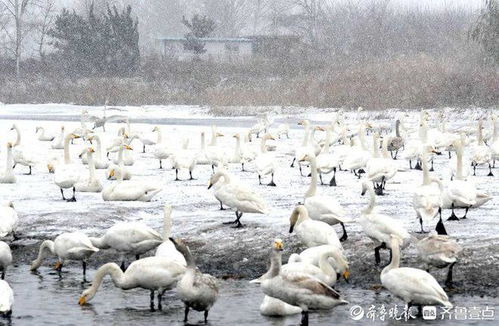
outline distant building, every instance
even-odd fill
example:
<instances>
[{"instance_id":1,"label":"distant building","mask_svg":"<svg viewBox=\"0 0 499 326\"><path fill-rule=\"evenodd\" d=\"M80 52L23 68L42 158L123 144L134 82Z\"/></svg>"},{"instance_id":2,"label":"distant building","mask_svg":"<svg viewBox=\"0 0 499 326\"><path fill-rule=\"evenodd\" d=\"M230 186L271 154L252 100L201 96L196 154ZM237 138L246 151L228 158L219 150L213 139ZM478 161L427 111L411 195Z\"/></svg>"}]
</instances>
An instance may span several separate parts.
<instances>
[{"instance_id":1,"label":"distant building","mask_svg":"<svg viewBox=\"0 0 499 326\"><path fill-rule=\"evenodd\" d=\"M201 54L200 56L207 59L220 62L225 61L232 61L243 60L252 56L253 52L254 40L249 38L203 38L205 39L200 39L204 44L205 53ZM193 57L194 55L192 51L185 48L185 44L187 40L185 37L165 37L159 39L161 55L166 58L171 57L181 60L189 59Z\"/></svg>"},{"instance_id":2,"label":"distant building","mask_svg":"<svg viewBox=\"0 0 499 326\"><path fill-rule=\"evenodd\" d=\"M299 37L290 35L260 35L237 38L209 38L199 39L204 43L206 52L200 55L203 58L219 62L229 62L245 60L253 56L258 56L268 58L287 58L293 54L298 52L300 48L300 41ZM184 60L192 58L195 54L190 50L186 49L185 44L188 40L184 37L165 37L157 39L159 46L159 51L164 58L174 58L180 60Z\"/></svg>"}]
</instances>

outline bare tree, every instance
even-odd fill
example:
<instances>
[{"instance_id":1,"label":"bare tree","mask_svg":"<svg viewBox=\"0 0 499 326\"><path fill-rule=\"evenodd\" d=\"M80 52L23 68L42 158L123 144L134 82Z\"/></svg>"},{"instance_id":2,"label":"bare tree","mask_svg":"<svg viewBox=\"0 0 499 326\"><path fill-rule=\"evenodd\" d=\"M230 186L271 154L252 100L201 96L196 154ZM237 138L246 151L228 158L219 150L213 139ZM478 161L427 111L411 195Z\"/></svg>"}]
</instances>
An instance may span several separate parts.
<instances>
[{"instance_id":1,"label":"bare tree","mask_svg":"<svg viewBox=\"0 0 499 326\"><path fill-rule=\"evenodd\" d=\"M41 60L43 61L45 57L45 46L47 42L47 37L48 32L52 25L55 19L55 10L56 12L55 0L44 0L39 3L40 15L38 20L35 25L38 35L36 42L37 46L37 51Z\"/></svg>"},{"instance_id":2,"label":"bare tree","mask_svg":"<svg viewBox=\"0 0 499 326\"><path fill-rule=\"evenodd\" d=\"M250 0L205 0L204 3L205 14L215 20L217 27L215 33L221 36L239 36L242 31L248 26L251 15L250 4Z\"/></svg>"},{"instance_id":3,"label":"bare tree","mask_svg":"<svg viewBox=\"0 0 499 326\"><path fill-rule=\"evenodd\" d=\"M16 63L16 76L20 77L20 66L23 47L23 41L33 27L26 23L26 17L37 2L37 0L1 0L1 4L6 11L7 16L12 23L13 20L13 32L10 26L12 24L6 24L3 29L11 43L13 44L12 50Z\"/></svg>"}]
</instances>

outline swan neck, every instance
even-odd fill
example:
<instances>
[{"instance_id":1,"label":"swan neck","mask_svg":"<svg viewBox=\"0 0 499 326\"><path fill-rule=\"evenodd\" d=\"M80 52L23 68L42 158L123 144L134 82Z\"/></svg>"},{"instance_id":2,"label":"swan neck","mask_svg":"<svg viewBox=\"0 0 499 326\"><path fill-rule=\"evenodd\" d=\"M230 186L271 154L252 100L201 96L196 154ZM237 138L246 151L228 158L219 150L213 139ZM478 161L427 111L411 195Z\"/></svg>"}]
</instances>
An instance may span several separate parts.
<instances>
[{"instance_id":1,"label":"swan neck","mask_svg":"<svg viewBox=\"0 0 499 326\"><path fill-rule=\"evenodd\" d=\"M64 144L64 160L65 164L70 164L71 162L69 147L70 145L71 134L69 134L65 137Z\"/></svg>"},{"instance_id":2,"label":"swan neck","mask_svg":"<svg viewBox=\"0 0 499 326\"><path fill-rule=\"evenodd\" d=\"M456 172L456 179L459 180L463 180L463 150L461 146L460 144L456 150L457 161Z\"/></svg>"},{"instance_id":3,"label":"swan neck","mask_svg":"<svg viewBox=\"0 0 499 326\"><path fill-rule=\"evenodd\" d=\"M107 263L98 269L94 276L92 281L92 285L89 289L90 297L94 296L99 288L105 276L109 274L112 279L114 284L118 287L123 287L125 279L125 275L117 264L113 263Z\"/></svg>"},{"instance_id":4,"label":"swan neck","mask_svg":"<svg viewBox=\"0 0 499 326\"><path fill-rule=\"evenodd\" d=\"M382 272L382 275L388 272L393 269L399 268L400 262L400 250L399 245L397 241L392 241L391 247L392 255L392 259L389 265L384 268Z\"/></svg>"},{"instance_id":5,"label":"swan neck","mask_svg":"<svg viewBox=\"0 0 499 326\"><path fill-rule=\"evenodd\" d=\"M161 144L162 142L162 134L160 129L158 128L156 132L157 132L157 144Z\"/></svg>"},{"instance_id":6,"label":"swan neck","mask_svg":"<svg viewBox=\"0 0 499 326\"><path fill-rule=\"evenodd\" d=\"M172 224L171 209L165 209L164 212L163 231L163 240L168 242L171 235Z\"/></svg>"},{"instance_id":7,"label":"swan neck","mask_svg":"<svg viewBox=\"0 0 499 326\"><path fill-rule=\"evenodd\" d=\"M217 140L216 129L213 125L212 130L212 136L210 146L216 146L217 144Z\"/></svg>"},{"instance_id":8,"label":"swan neck","mask_svg":"<svg viewBox=\"0 0 499 326\"><path fill-rule=\"evenodd\" d=\"M334 275L337 273L336 272L329 262L328 259L331 255L327 252L320 256L319 263L319 267L324 274L330 276L330 275Z\"/></svg>"},{"instance_id":9,"label":"swan neck","mask_svg":"<svg viewBox=\"0 0 499 326\"><path fill-rule=\"evenodd\" d=\"M323 146L322 152L326 154L329 152L330 148L330 144L332 140L332 133L330 128L329 127L326 131L326 135L324 147Z\"/></svg>"},{"instance_id":10,"label":"swan neck","mask_svg":"<svg viewBox=\"0 0 499 326\"><path fill-rule=\"evenodd\" d=\"M373 156L374 158L378 158L380 157L379 152L379 141L378 137L375 136L373 139Z\"/></svg>"},{"instance_id":11,"label":"swan neck","mask_svg":"<svg viewBox=\"0 0 499 326\"><path fill-rule=\"evenodd\" d=\"M54 242L51 240L44 240L40 246L38 256L32 264L32 269L37 269L42 263L44 259L50 256L55 254L54 247Z\"/></svg>"},{"instance_id":12,"label":"swan neck","mask_svg":"<svg viewBox=\"0 0 499 326\"><path fill-rule=\"evenodd\" d=\"M7 175L12 174L13 170L13 164L14 164L13 160L12 147L8 147L7 150L6 167L6 173Z\"/></svg>"},{"instance_id":13,"label":"swan neck","mask_svg":"<svg viewBox=\"0 0 499 326\"><path fill-rule=\"evenodd\" d=\"M14 128L16 132L16 140L14 144L14 146L19 146L21 143L21 133L17 125L14 125Z\"/></svg>"},{"instance_id":14,"label":"swan neck","mask_svg":"<svg viewBox=\"0 0 499 326\"><path fill-rule=\"evenodd\" d=\"M261 153L265 153L267 152L266 141L267 141L266 137L262 137L261 143L260 145L260 149Z\"/></svg>"},{"instance_id":15,"label":"swan neck","mask_svg":"<svg viewBox=\"0 0 499 326\"><path fill-rule=\"evenodd\" d=\"M425 143L427 142L427 125L426 120L423 120L421 126L419 130L419 135L422 142Z\"/></svg>"},{"instance_id":16,"label":"swan neck","mask_svg":"<svg viewBox=\"0 0 499 326\"><path fill-rule=\"evenodd\" d=\"M367 146L365 138L365 127L362 125L361 124L359 131L359 136L360 144L363 150L367 150Z\"/></svg>"},{"instance_id":17,"label":"swan neck","mask_svg":"<svg viewBox=\"0 0 499 326\"><path fill-rule=\"evenodd\" d=\"M369 203L366 209L363 210L364 215L365 214L371 214L375 206L376 200L374 189L372 187L368 187L369 199Z\"/></svg>"},{"instance_id":18,"label":"swan neck","mask_svg":"<svg viewBox=\"0 0 499 326\"><path fill-rule=\"evenodd\" d=\"M309 124L306 124L304 130L304 136L302 144L303 148L304 147L308 145L310 129Z\"/></svg>"},{"instance_id":19,"label":"swan neck","mask_svg":"<svg viewBox=\"0 0 499 326\"><path fill-rule=\"evenodd\" d=\"M101 141L99 136L96 135L92 138L95 140L96 144L96 154L99 159L101 158L101 154L102 146Z\"/></svg>"},{"instance_id":20,"label":"swan neck","mask_svg":"<svg viewBox=\"0 0 499 326\"><path fill-rule=\"evenodd\" d=\"M423 185L429 185L430 183L430 178L428 164L427 159L427 155L425 154L423 154L421 162L422 163L423 175Z\"/></svg>"},{"instance_id":21,"label":"swan neck","mask_svg":"<svg viewBox=\"0 0 499 326\"><path fill-rule=\"evenodd\" d=\"M311 157L310 161L311 171L311 182L309 187L306 193L305 194L305 198L311 197L316 195L317 187L317 181L318 177L317 168L317 162L315 157Z\"/></svg>"},{"instance_id":22,"label":"swan neck","mask_svg":"<svg viewBox=\"0 0 499 326\"><path fill-rule=\"evenodd\" d=\"M484 144L483 137L482 129L482 125L480 122L478 125L478 145L482 145Z\"/></svg>"},{"instance_id":23,"label":"swan neck","mask_svg":"<svg viewBox=\"0 0 499 326\"><path fill-rule=\"evenodd\" d=\"M396 120L396 126L395 131L396 133L396 137L400 137L398 138L402 137L400 135L400 120Z\"/></svg>"},{"instance_id":24,"label":"swan neck","mask_svg":"<svg viewBox=\"0 0 499 326\"><path fill-rule=\"evenodd\" d=\"M280 273L281 268L282 264L282 252L280 251L273 250L272 253L271 258L271 262L270 267L268 273L271 278L274 277L278 276Z\"/></svg>"},{"instance_id":25,"label":"swan neck","mask_svg":"<svg viewBox=\"0 0 499 326\"><path fill-rule=\"evenodd\" d=\"M87 153L89 172L89 180L93 181L93 180L97 179L95 177L95 168L94 153L90 152Z\"/></svg>"}]
</instances>

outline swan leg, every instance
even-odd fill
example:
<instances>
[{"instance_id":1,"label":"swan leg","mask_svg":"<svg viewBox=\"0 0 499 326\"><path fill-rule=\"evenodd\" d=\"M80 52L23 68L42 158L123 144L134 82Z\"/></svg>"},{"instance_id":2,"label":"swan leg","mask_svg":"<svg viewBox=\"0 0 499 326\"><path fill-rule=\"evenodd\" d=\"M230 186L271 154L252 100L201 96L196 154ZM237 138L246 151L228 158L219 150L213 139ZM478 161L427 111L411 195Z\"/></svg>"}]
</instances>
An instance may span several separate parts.
<instances>
[{"instance_id":1,"label":"swan leg","mask_svg":"<svg viewBox=\"0 0 499 326\"><path fill-rule=\"evenodd\" d=\"M446 279L445 284L447 287L451 287L453 283L453 268L455 264L455 262L453 262L449 267Z\"/></svg>"},{"instance_id":2,"label":"swan leg","mask_svg":"<svg viewBox=\"0 0 499 326\"><path fill-rule=\"evenodd\" d=\"M62 195L63 200L67 200L66 199L64 195L63 189L61 188L60 187L60 191Z\"/></svg>"},{"instance_id":3,"label":"swan leg","mask_svg":"<svg viewBox=\"0 0 499 326\"><path fill-rule=\"evenodd\" d=\"M241 163L241 171L244 172L245 172L244 163Z\"/></svg>"},{"instance_id":4,"label":"swan leg","mask_svg":"<svg viewBox=\"0 0 499 326\"><path fill-rule=\"evenodd\" d=\"M187 322L188 321L189 307L186 303L185 305L184 316L184 322Z\"/></svg>"},{"instance_id":5,"label":"swan leg","mask_svg":"<svg viewBox=\"0 0 499 326\"><path fill-rule=\"evenodd\" d=\"M162 161L160 158L159 163L159 168L162 169Z\"/></svg>"},{"instance_id":6,"label":"swan leg","mask_svg":"<svg viewBox=\"0 0 499 326\"><path fill-rule=\"evenodd\" d=\"M140 259L140 255L138 254L136 254L135 259L138 260Z\"/></svg>"},{"instance_id":7,"label":"swan leg","mask_svg":"<svg viewBox=\"0 0 499 326\"><path fill-rule=\"evenodd\" d=\"M469 210L470 207L466 207L464 216L460 218L462 219L466 219L467 218L467 214Z\"/></svg>"},{"instance_id":8,"label":"swan leg","mask_svg":"<svg viewBox=\"0 0 499 326\"><path fill-rule=\"evenodd\" d=\"M176 177L174 181L180 181L180 179L178 177L178 169L175 169L175 171Z\"/></svg>"},{"instance_id":9,"label":"swan leg","mask_svg":"<svg viewBox=\"0 0 499 326\"><path fill-rule=\"evenodd\" d=\"M436 226L435 231L440 235L447 235L447 232L443 223L441 213L441 208L439 208L439 220Z\"/></svg>"},{"instance_id":10,"label":"swan leg","mask_svg":"<svg viewBox=\"0 0 499 326\"><path fill-rule=\"evenodd\" d=\"M65 200L68 202L76 202L75 193L75 188L73 185L73 196L69 199Z\"/></svg>"},{"instance_id":11,"label":"swan leg","mask_svg":"<svg viewBox=\"0 0 499 326\"><path fill-rule=\"evenodd\" d=\"M236 210L236 217L237 217L235 221L236 225L235 224L234 228L238 228L243 226L244 225L240 222L240 218L241 218L243 214L242 212L237 212Z\"/></svg>"},{"instance_id":12,"label":"swan leg","mask_svg":"<svg viewBox=\"0 0 499 326\"><path fill-rule=\"evenodd\" d=\"M324 185L322 177L322 173L319 173L319 177L320 179L321 185Z\"/></svg>"},{"instance_id":13,"label":"swan leg","mask_svg":"<svg viewBox=\"0 0 499 326\"><path fill-rule=\"evenodd\" d=\"M27 175L31 175L32 173L32 168L33 167L29 166L29 171ZM489 166L490 168L490 165Z\"/></svg>"},{"instance_id":14,"label":"swan leg","mask_svg":"<svg viewBox=\"0 0 499 326\"><path fill-rule=\"evenodd\" d=\"M237 211L235 212L236 216L236 219L234 221L228 222L223 222L223 224L234 224L238 223L240 216L239 217L239 212Z\"/></svg>"},{"instance_id":15,"label":"swan leg","mask_svg":"<svg viewBox=\"0 0 499 326\"><path fill-rule=\"evenodd\" d=\"M421 231L415 233L422 233L420 234L429 233L429 231L424 231L423 225L423 221L422 217L419 217L420 227L421 227Z\"/></svg>"},{"instance_id":16,"label":"swan leg","mask_svg":"<svg viewBox=\"0 0 499 326\"><path fill-rule=\"evenodd\" d=\"M270 186L275 187L276 185L274 182L274 173L272 173L271 176L271 182L267 185Z\"/></svg>"},{"instance_id":17,"label":"swan leg","mask_svg":"<svg viewBox=\"0 0 499 326\"><path fill-rule=\"evenodd\" d=\"M5 278L5 270L2 270L1 279L4 280Z\"/></svg>"},{"instance_id":18,"label":"swan leg","mask_svg":"<svg viewBox=\"0 0 499 326\"><path fill-rule=\"evenodd\" d=\"M337 170L335 166L333 169L333 175L329 183L329 186L337 186L336 181L336 172Z\"/></svg>"},{"instance_id":19,"label":"swan leg","mask_svg":"<svg viewBox=\"0 0 499 326\"><path fill-rule=\"evenodd\" d=\"M419 158L415 166L416 171L417 170L422 170L422 168Z\"/></svg>"},{"instance_id":20,"label":"swan leg","mask_svg":"<svg viewBox=\"0 0 499 326\"><path fill-rule=\"evenodd\" d=\"M451 159L452 158L451 151L448 151L448 158Z\"/></svg>"},{"instance_id":21,"label":"swan leg","mask_svg":"<svg viewBox=\"0 0 499 326\"><path fill-rule=\"evenodd\" d=\"M492 167L490 163L489 164L489 174L486 176L492 176L493 178L494 174L492 172Z\"/></svg>"},{"instance_id":22,"label":"swan leg","mask_svg":"<svg viewBox=\"0 0 499 326\"><path fill-rule=\"evenodd\" d=\"M460 219L455 215L454 209L454 205L453 202L451 208L452 211L451 216L446 220L456 221Z\"/></svg>"},{"instance_id":23,"label":"swan leg","mask_svg":"<svg viewBox=\"0 0 499 326\"><path fill-rule=\"evenodd\" d=\"M258 174L259 185L262 185L261 180L261 176L259 175Z\"/></svg>"},{"instance_id":24,"label":"swan leg","mask_svg":"<svg viewBox=\"0 0 499 326\"><path fill-rule=\"evenodd\" d=\"M57 261L55 266L54 268L58 273L59 278L62 279L62 266L63 266L62 262L58 261Z\"/></svg>"},{"instance_id":25,"label":"swan leg","mask_svg":"<svg viewBox=\"0 0 499 326\"><path fill-rule=\"evenodd\" d=\"M192 171L189 171L190 179L188 180L195 180L192 175Z\"/></svg>"},{"instance_id":26,"label":"swan leg","mask_svg":"<svg viewBox=\"0 0 499 326\"><path fill-rule=\"evenodd\" d=\"M225 208L223 206L222 201L218 201L220 202L220 210L225 210Z\"/></svg>"},{"instance_id":27,"label":"swan leg","mask_svg":"<svg viewBox=\"0 0 499 326\"><path fill-rule=\"evenodd\" d=\"M309 317L308 319L308 310L306 311L302 311L301 326L308 326L309 322L308 324Z\"/></svg>"},{"instance_id":28,"label":"swan leg","mask_svg":"<svg viewBox=\"0 0 499 326\"><path fill-rule=\"evenodd\" d=\"M164 291L158 290L157 300L158 302L158 310L162 311L162 297L164 293Z\"/></svg>"},{"instance_id":29,"label":"swan leg","mask_svg":"<svg viewBox=\"0 0 499 326\"><path fill-rule=\"evenodd\" d=\"M414 169L412 167L412 160L409 159L409 163L410 169Z\"/></svg>"},{"instance_id":30,"label":"swan leg","mask_svg":"<svg viewBox=\"0 0 499 326\"><path fill-rule=\"evenodd\" d=\"M296 156L294 159L293 157L293 160L290 166L292 169L294 166L294 164L296 160Z\"/></svg>"},{"instance_id":31,"label":"swan leg","mask_svg":"<svg viewBox=\"0 0 499 326\"><path fill-rule=\"evenodd\" d=\"M141 153L145 153L146 151L145 152L145 147L146 147L144 143L143 146L143 152Z\"/></svg>"},{"instance_id":32,"label":"swan leg","mask_svg":"<svg viewBox=\"0 0 499 326\"><path fill-rule=\"evenodd\" d=\"M431 162L431 166L429 170L431 172L435 171L434 170L434 161L432 158Z\"/></svg>"},{"instance_id":33,"label":"swan leg","mask_svg":"<svg viewBox=\"0 0 499 326\"><path fill-rule=\"evenodd\" d=\"M341 238L339 239L341 243L342 242L343 242L347 240L348 239L348 235L347 234L346 229L343 222L340 222L340 224L343 230L343 234Z\"/></svg>"},{"instance_id":34,"label":"swan leg","mask_svg":"<svg viewBox=\"0 0 499 326\"><path fill-rule=\"evenodd\" d=\"M473 176L476 176L476 165L477 167L476 163L472 163L473 167Z\"/></svg>"},{"instance_id":35,"label":"swan leg","mask_svg":"<svg viewBox=\"0 0 499 326\"><path fill-rule=\"evenodd\" d=\"M120 269L124 272L126 271L126 267L125 262L123 259L120 266Z\"/></svg>"},{"instance_id":36,"label":"swan leg","mask_svg":"<svg viewBox=\"0 0 499 326\"><path fill-rule=\"evenodd\" d=\"M205 324L206 324L208 320L208 316L209 312L210 311L206 310L204 312L204 320Z\"/></svg>"},{"instance_id":37,"label":"swan leg","mask_svg":"<svg viewBox=\"0 0 499 326\"><path fill-rule=\"evenodd\" d=\"M380 249L384 249L386 248L386 244L383 242L382 244L376 247L375 248L375 261L376 265L379 265L381 261L380 254Z\"/></svg>"},{"instance_id":38,"label":"swan leg","mask_svg":"<svg viewBox=\"0 0 499 326\"><path fill-rule=\"evenodd\" d=\"M215 171L215 165L213 164L211 166L212 168L212 172L214 175Z\"/></svg>"},{"instance_id":39,"label":"swan leg","mask_svg":"<svg viewBox=\"0 0 499 326\"><path fill-rule=\"evenodd\" d=\"M154 290L151 290L150 297L150 311L153 312L155 311L154 298Z\"/></svg>"},{"instance_id":40,"label":"swan leg","mask_svg":"<svg viewBox=\"0 0 499 326\"><path fill-rule=\"evenodd\" d=\"M302 176L303 176L302 167L300 163L298 163L300 174Z\"/></svg>"},{"instance_id":41,"label":"swan leg","mask_svg":"<svg viewBox=\"0 0 499 326\"><path fill-rule=\"evenodd\" d=\"M83 281L84 283L88 282L86 280L86 273L87 263L84 261L82 261L83 275Z\"/></svg>"}]
</instances>

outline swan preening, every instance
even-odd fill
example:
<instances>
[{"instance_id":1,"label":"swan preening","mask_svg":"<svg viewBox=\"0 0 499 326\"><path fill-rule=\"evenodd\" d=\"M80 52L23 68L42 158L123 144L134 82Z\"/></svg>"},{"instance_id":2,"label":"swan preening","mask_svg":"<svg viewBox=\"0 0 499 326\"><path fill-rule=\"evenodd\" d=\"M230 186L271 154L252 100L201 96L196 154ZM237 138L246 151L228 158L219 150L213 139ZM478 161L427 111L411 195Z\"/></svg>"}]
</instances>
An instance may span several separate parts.
<instances>
[{"instance_id":1,"label":"swan preening","mask_svg":"<svg viewBox=\"0 0 499 326\"><path fill-rule=\"evenodd\" d=\"M14 302L14 293L12 289L8 283L4 280L0 280L0 316L9 317L10 317L12 313L12 309Z\"/></svg>"}]
</instances>

